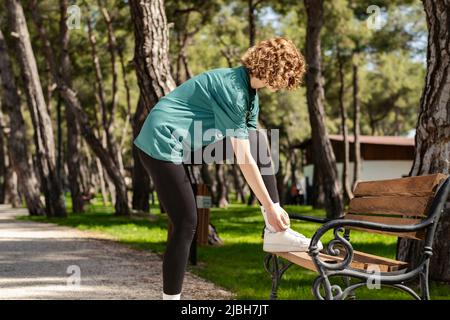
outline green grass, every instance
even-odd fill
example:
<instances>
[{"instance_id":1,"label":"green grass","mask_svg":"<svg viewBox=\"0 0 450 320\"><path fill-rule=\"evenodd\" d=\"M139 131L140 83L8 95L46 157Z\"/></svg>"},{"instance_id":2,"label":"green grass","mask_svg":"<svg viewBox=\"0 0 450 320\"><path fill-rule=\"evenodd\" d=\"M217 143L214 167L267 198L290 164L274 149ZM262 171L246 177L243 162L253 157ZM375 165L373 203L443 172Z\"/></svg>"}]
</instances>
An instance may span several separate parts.
<instances>
[{"instance_id":1,"label":"green grass","mask_svg":"<svg viewBox=\"0 0 450 320\"><path fill-rule=\"evenodd\" d=\"M237 299L267 299L270 293L271 285L270 277L263 268L263 261L265 254L262 250L261 230L263 223L263 219L258 207L250 207L233 203L228 209L219 209L215 208L211 210L211 220L225 244L220 247L198 247L198 265L189 267L190 271L235 293ZM103 206L97 198L92 205L88 207L86 212L82 214L71 214L65 219L48 219L44 217L23 217L19 219L47 222L78 228L82 230L99 231L113 237L122 243L144 250L150 250L161 255L165 247L167 232L167 216L160 213L158 207L152 207L152 213L157 215L158 221L152 222L144 217L115 217L111 206ZM298 267L293 266L285 274L281 283L278 295L279 299L313 299L311 292L311 283L315 277L314 273ZM357 250L393 258L395 258L396 238L380 235L358 232L352 232L352 243ZM357 291L357 299L411 299L408 295L394 289L370 290L366 288L362 288ZM450 299L450 286L446 285L433 283L431 290L432 299ZM292 227L308 236L312 236L319 224L292 221ZM319 210L313 210L307 206L286 206L287 212L311 215L322 216L323 212ZM332 234L328 232L323 239L327 242L332 238Z\"/></svg>"}]
</instances>

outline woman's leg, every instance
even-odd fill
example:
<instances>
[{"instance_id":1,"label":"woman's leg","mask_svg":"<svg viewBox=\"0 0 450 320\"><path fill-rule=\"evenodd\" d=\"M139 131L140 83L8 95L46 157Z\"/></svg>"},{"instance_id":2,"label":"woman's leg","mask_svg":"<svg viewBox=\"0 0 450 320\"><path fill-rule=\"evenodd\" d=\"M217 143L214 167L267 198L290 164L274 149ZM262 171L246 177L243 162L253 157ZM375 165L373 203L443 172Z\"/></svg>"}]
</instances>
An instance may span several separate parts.
<instances>
[{"instance_id":1,"label":"woman's leg","mask_svg":"<svg viewBox=\"0 0 450 320\"><path fill-rule=\"evenodd\" d=\"M183 165L154 159L139 149L139 154L141 161L153 180L158 196L172 223L173 228L169 239L167 245L163 261L163 290L165 295L177 295L181 293L183 281L189 255L190 247L194 237L197 225L197 212L194 194L190 182Z\"/></svg>"}]
</instances>

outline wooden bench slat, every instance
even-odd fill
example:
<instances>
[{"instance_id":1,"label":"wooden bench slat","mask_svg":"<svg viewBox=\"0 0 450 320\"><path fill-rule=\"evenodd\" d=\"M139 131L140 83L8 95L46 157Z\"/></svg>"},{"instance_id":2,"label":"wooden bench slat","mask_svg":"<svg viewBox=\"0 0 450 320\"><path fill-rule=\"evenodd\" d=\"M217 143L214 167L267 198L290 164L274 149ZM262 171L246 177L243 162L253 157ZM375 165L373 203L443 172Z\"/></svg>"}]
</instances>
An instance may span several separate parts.
<instances>
[{"instance_id":1,"label":"wooden bench slat","mask_svg":"<svg viewBox=\"0 0 450 320\"><path fill-rule=\"evenodd\" d=\"M438 173L438 174L427 175L394 179L375 181L363 181L358 183L354 192L355 197L370 196L398 195L403 196L429 196L433 194L439 183L447 177L446 175Z\"/></svg>"},{"instance_id":2,"label":"wooden bench slat","mask_svg":"<svg viewBox=\"0 0 450 320\"><path fill-rule=\"evenodd\" d=\"M408 267L408 263L406 262L396 260L370 254L363 252L358 251L354 251L354 259L361 262L366 264L366 270L368 266L373 264L381 266L386 266L386 268L380 268L380 271L386 272L389 271L397 271Z\"/></svg>"},{"instance_id":3,"label":"wooden bench slat","mask_svg":"<svg viewBox=\"0 0 450 320\"><path fill-rule=\"evenodd\" d=\"M344 219L349 220L354 220L370 222L385 224L392 225L412 225L420 223L423 220L419 219L408 218L396 217L392 217L372 215L368 215L350 214L351 213L344 215Z\"/></svg>"},{"instance_id":4,"label":"wooden bench slat","mask_svg":"<svg viewBox=\"0 0 450 320\"><path fill-rule=\"evenodd\" d=\"M381 272L397 271L402 269L407 268L408 264L404 262L386 258L368 254L354 250L354 258L350 265L353 269L365 270L374 265L378 267ZM316 271L314 263L307 252L281 252L275 254L297 265L312 271ZM319 253L319 258L323 261L330 263L343 261L343 257L339 257L328 255L323 253Z\"/></svg>"},{"instance_id":5,"label":"wooden bench slat","mask_svg":"<svg viewBox=\"0 0 450 320\"><path fill-rule=\"evenodd\" d=\"M348 229L366 232L392 236L411 239L418 240L423 240L425 236L424 232L406 232L400 233L384 231L374 230L365 228L357 227L345 227Z\"/></svg>"},{"instance_id":6,"label":"wooden bench slat","mask_svg":"<svg viewBox=\"0 0 450 320\"><path fill-rule=\"evenodd\" d=\"M348 219L361 221L378 223L392 225L412 225L420 223L421 219L400 218L394 217L390 217L362 215L346 214L344 219ZM349 229L362 231L372 233L391 235L401 237L420 240L424 238L424 234L422 231L416 232L392 232L388 231L374 230L369 228L359 227L345 227Z\"/></svg>"},{"instance_id":7,"label":"wooden bench slat","mask_svg":"<svg viewBox=\"0 0 450 320\"><path fill-rule=\"evenodd\" d=\"M411 216L422 217L426 217L428 208L432 198L428 196L412 197L388 196L382 196L378 197L362 197L354 198L350 201L348 213L365 214L374 214L397 215Z\"/></svg>"}]
</instances>

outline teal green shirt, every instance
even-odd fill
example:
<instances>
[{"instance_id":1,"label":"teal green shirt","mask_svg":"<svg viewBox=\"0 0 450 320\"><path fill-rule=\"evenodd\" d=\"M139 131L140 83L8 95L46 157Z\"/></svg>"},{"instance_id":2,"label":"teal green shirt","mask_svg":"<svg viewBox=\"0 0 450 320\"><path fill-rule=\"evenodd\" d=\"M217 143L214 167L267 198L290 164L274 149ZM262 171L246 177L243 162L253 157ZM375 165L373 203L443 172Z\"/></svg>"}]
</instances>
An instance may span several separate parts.
<instances>
[{"instance_id":1,"label":"teal green shirt","mask_svg":"<svg viewBox=\"0 0 450 320\"><path fill-rule=\"evenodd\" d=\"M221 139L227 136L231 136L248 140L248 130L256 129L259 106L258 92L250 86L250 76L244 65L233 68L222 68L206 71L188 80L160 99L148 115L139 134L134 141L135 145L155 159L181 163L186 152L194 150Z\"/></svg>"}]
</instances>

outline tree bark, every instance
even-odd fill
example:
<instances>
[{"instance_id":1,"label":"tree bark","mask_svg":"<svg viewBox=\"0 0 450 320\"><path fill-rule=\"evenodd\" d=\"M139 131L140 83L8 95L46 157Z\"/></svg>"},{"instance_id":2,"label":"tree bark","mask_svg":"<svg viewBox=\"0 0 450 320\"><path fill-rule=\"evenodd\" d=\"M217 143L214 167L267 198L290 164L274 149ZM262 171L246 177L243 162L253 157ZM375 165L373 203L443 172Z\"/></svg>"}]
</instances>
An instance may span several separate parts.
<instances>
[{"instance_id":1,"label":"tree bark","mask_svg":"<svg viewBox=\"0 0 450 320\"><path fill-rule=\"evenodd\" d=\"M40 199L40 193L38 184L33 167L29 163L29 153L27 147L25 122L21 110L21 104L14 76L11 62L8 53L8 49L3 34L0 29L0 78L2 85L2 105L9 116L9 122L10 128L8 140L8 148L11 160L11 167L16 172L18 180L18 188L24 199L30 215L45 215L45 209Z\"/></svg>"},{"instance_id":2,"label":"tree bark","mask_svg":"<svg viewBox=\"0 0 450 320\"><path fill-rule=\"evenodd\" d=\"M8 0L8 13L11 21L12 31L16 46L16 53L19 63L24 83L24 87L31 116L34 128L34 138L36 146L37 158L38 167L42 178L42 187L44 192L46 203L46 212L49 217L67 217L61 184L56 171L56 163L54 139L51 119L46 106L38 71L22 6L18 0Z\"/></svg>"},{"instance_id":3,"label":"tree bark","mask_svg":"<svg viewBox=\"0 0 450 320\"><path fill-rule=\"evenodd\" d=\"M422 0L426 12L428 29L427 70L424 89L422 95L415 139L415 153L414 160L410 175L415 176L436 173L450 174L450 164L448 160L450 156L450 32L449 28L450 22L450 0ZM450 232L450 207L448 202L438 224L433 245L433 253L430 266L430 278L441 281L450 281ZM418 264L423 248L423 243L411 240L399 239L398 258L409 262L414 266Z\"/></svg>"},{"instance_id":4,"label":"tree bark","mask_svg":"<svg viewBox=\"0 0 450 320\"><path fill-rule=\"evenodd\" d=\"M338 182L336 162L335 157L325 124L325 115L323 103L324 98L324 94L321 64L321 46L320 33L323 23L323 0L304 0L307 13L306 57L306 62L309 67L306 76L307 98L307 102L312 133L312 138L314 157L314 165L321 173L325 197L325 209L329 218L335 218L341 216L343 212L343 205Z\"/></svg>"},{"instance_id":5,"label":"tree bark","mask_svg":"<svg viewBox=\"0 0 450 320\"><path fill-rule=\"evenodd\" d=\"M148 114L159 99L174 89L176 85L170 73L169 61L168 57L169 39L167 23L163 0L130 0L129 5L134 27L135 45L134 61L140 92L138 105L132 121L133 131L133 140L137 137ZM139 159L137 147L133 144L133 157L134 161L133 172L133 208L147 212L149 211L148 203L149 201L149 178Z\"/></svg>"},{"instance_id":6,"label":"tree bark","mask_svg":"<svg viewBox=\"0 0 450 320\"><path fill-rule=\"evenodd\" d=\"M13 169L12 171L11 164L11 160L9 152L5 143L4 135L2 131L0 140L2 140L0 144L2 148L3 163L5 171L3 173L3 198L1 203L6 203L10 204L13 208L17 208L21 206L21 202L20 197L18 191L18 182L17 175Z\"/></svg>"},{"instance_id":7,"label":"tree bark","mask_svg":"<svg viewBox=\"0 0 450 320\"><path fill-rule=\"evenodd\" d=\"M343 136L343 147L344 157L343 162L342 183L344 202L348 202L353 196L351 188L349 184L348 176L349 164L349 144L348 135L347 116L347 112L345 107L344 98L345 91L344 68L344 64L343 59L341 55L339 46L337 46L337 57L339 76L339 104L341 119L341 132Z\"/></svg>"},{"instance_id":8,"label":"tree bark","mask_svg":"<svg viewBox=\"0 0 450 320\"><path fill-rule=\"evenodd\" d=\"M7 147L6 138L7 125L6 120L1 109L0 110L0 178L2 182L0 186L0 203L9 203L14 208L20 207L20 197L18 193L17 176L14 170L12 170L10 153Z\"/></svg>"}]
</instances>

